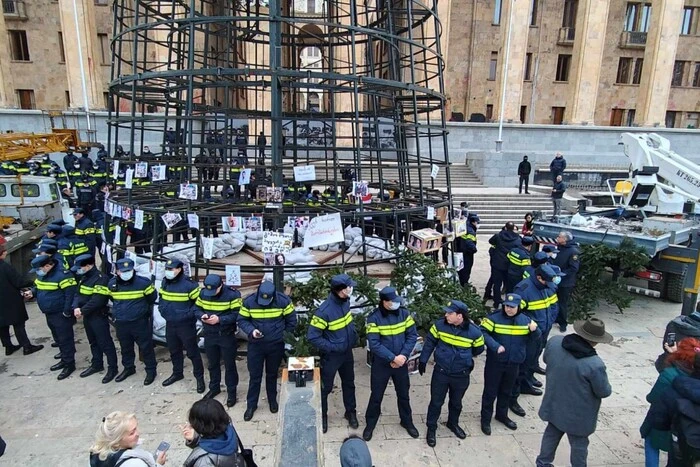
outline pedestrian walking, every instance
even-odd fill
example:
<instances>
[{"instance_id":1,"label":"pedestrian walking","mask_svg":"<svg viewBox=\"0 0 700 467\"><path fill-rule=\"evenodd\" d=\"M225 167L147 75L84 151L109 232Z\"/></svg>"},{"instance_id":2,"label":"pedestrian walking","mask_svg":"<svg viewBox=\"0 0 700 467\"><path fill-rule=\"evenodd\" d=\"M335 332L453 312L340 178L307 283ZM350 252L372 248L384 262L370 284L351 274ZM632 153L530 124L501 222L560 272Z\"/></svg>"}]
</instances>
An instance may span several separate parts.
<instances>
[{"instance_id":1,"label":"pedestrian walking","mask_svg":"<svg viewBox=\"0 0 700 467\"><path fill-rule=\"evenodd\" d=\"M390 378L396 391L398 410L401 425L411 437L418 438L419 433L413 423L409 392L410 382L407 362L417 341L417 333L414 320L408 309L403 306L403 301L394 287L384 287L379 293L380 304L367 318L367 338L371 355L371 393L366 412L366 426L363 432L364 441L370 441L381 413L381 404Z\"/></svg>"},{"instance_id":2,"label":"pedestrian walking","mask_svg":"<svg viewBox=\"0 0 700 467\"><path fill-rule=\"evenodd\" d=\"M518 165L519 187L519 194L522 194L523 183L525 186L525 193L529 195L529 178L531 171L531 165L528 160L528 156L524 154L523 159Z\"/></svg>"},{"instance_id":3,"label":"pedestrian walking","mask_svg":"<svg viewBox=\"0 0 700 467\"><path fill-rule=\"evenodd\" d=\"M557 448L563 435L567 435L571 447L570 460L572 467L585 467L587 463L589 436L595 432L601 401L612 393L604 362L596 353L595 346L600 343L611 343L614 337L605 331L605 323L596 317L574 323L575 334L564 336L554 336L548 342L543 356L548 370L547 389L539 411L540 418L548 424L543 435L539 454L536 459L537 467L552 467Z\"/></svg>"},{"instance_id":4,"label":"pedestrian walking","mask_svg":"<svg viewBox=\"0 0 700 467\"><path fill-rule=\"evenodd\" d=\"M553 183L555 182L557 177L563 175L564 172L567 166L566 160L564 158L562 152L557 152L554 159L550 162L550 170Z\"/></svg>"},{"instance_id":5,"label":"pedestrian walking","mask_svg":"<svg viewBox=\"0 0 700 467\"><path fill-rule=\"evenodd\" d=\"M562 181L562 176L558 175L554 181L554 185L551 191L551 197L553 204L553 218L556 219L561 213L561 207L563 196L568 186Z\"/></svg>"},{"instance_id":6,"label":"pedestrian walking","mask_svg":"<svg viewBox=\"0 0 700 467\"><path fill-rule=\"evenodd\" d=\"M556 322L559 326L561 332L566 332L571 297L575 288L578 272L580 268L580 251L578 243L575 242L572 234L568 231L561 231L556 239L558 252L553 260L553 264L557 265L561 270L565 274L557 288L558 304L559 309Z\"/></svg>"}]
</instances>

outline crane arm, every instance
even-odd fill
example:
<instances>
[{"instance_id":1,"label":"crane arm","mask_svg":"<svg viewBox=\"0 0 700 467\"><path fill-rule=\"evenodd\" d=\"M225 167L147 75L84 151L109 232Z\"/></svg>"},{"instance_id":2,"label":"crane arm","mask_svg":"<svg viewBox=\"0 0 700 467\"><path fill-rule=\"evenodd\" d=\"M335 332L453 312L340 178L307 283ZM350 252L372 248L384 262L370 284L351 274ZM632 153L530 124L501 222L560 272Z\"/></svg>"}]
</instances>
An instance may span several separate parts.
<instances>
[{"instance_id":1,"label":"crane arm","mask_svg":"<svg viewBox=\"0 0 700 467\"><path fill-rule=\"evenodd\" d=\"M50 133L41 134L27 133L8 133L0 134L0 162L15 161L25 161L30 159L37 155L56 152L63 152L74 148L78 149L81 145L77 130L71 129L55 129Z\"/></svg>"}]
</instances>

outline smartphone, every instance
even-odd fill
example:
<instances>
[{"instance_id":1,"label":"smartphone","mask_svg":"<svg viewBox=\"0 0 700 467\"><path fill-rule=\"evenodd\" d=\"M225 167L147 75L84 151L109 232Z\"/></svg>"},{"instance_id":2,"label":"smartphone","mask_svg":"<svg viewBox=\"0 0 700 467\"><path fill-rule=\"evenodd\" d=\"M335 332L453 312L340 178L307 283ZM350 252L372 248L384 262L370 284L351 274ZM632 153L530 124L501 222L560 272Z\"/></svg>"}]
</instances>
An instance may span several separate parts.
<instances>
[{"instance_id":1,"label":"smartphone","mask_svg":"<svg viewBox=\"0 0 700 467\"><path fill-rule=\"evenodd\" d=\"M158 447L155 454L156 459L161 453L166 452L167 452L170 447L169 443L165 441L162 441Z\"/></svg>"},{"instance_id":2,"label":"smartphone","mask_svg":"<svg viewBox=\"0 0 700 467\"><path fill-rule=\"evenodd\" d=\"M667 338L667 345L670 347L674 347L672 346L676 345L676 334L674 333L668 333Z\"/></svg>"}]
</instances>

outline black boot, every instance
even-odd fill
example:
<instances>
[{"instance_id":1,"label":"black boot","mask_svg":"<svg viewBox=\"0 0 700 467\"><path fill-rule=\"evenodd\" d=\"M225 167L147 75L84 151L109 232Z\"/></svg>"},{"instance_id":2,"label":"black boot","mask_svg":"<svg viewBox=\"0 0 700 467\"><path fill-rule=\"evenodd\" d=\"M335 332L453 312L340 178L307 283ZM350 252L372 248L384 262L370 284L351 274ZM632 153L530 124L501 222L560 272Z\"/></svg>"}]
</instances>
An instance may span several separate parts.
<instances>
[{"instance_id":1,"label":"black boot","mask_svg":"<svg viewBox=\"0 0 700 467\"><path fill-rule=\"evenodd\" d=\"M116 376L115 381L117 382L121 382L125 380L130 376L135 374L136 372L135 368L131 367L132 368L125 368L120 374Z\"/></svg>"},{"instance_id":2,"label":"black boot","mask_svg":"<svg viewBox=\"0 0 700 467\"><path fill-rule=\"evenodd\" d=\"M12 354L22 348L18 344L17 346L13 345L11 345L5 348L5 355L8 356L12 355Z\"/></svg>"},{"instance_id":3,"label":"black boot","mask_svg":"<svg viewBox=\"0 0 700 467\"><path fill-rule=\"evenodd\" d=\"M491 430L491 426L489 421L482 420L481 423L481 430L485 435L490 436L492 432Z\"/></svg>"},{"instance_id":4,"label":"black boot","mask_svg":"<svg viewBox=\"0 0 700 467\"><path fill-rule=\"evenodd\" d=\"M57 371L62 369L66 366L63 362L59 362L50 367L51 372L52 371Z\"/></svg>"},{"instance_id":5,"label":"black boot","mask_svg":"<svg viewBox=\"0 0 700 467\"><path fill-rule=\"evenodd\" d=\"M516 415L523 417L526 415L526 412L518 402L512 402L509 407L511 412L512 412Z\"/></svg>"},{"instance_id":6,"label":"black boot","mask_svg":"<svg viewBox=\"0 0 700 467\"><path fill-rule=\"evenodd\" d=\"M278 412L279 408L278 403L275 401L270 401L269 405L270 411L270 412L274 414Z\"/></svg>"},{"instance_id":7,"label":"black boot","mask_svg":"<svg viewBox=\"0 0 700 467\"><path fill-rule=\"evenodd\" d=\"M197 377L197 385L196 389L197 393L201 394L204 393L205 389L206 389L205 382L203 377L199 377L198 379Z\"/></svg>"},{"instance_id":8,"label":"black boot","mask_svg":"<svg viewBox=\"0 0 700 467\"><path fill-rule=\"evenodd\" d=\"M37 352L43 349L45 347L42 345L28 345L30 346L24 348L23 351L23 355L29 355L33 353Z\"/></svg>"},{"instance_id":9,"label":"black boot","mask_svg":"<svg viewBox=\"0 0 700 467\"><path fill-rule=\"evenodd\" d=\"M59 381L68 378L75 370L75 364L67 364L69 365L64 365L64 366L61 372L58 376L57 378Z\"/></svg>"},{"instance_id":10,"label":"black boot","mask_svg":"<svg viewBox=\"0 0 700 467\"><path fill-rule=\"evenodd\" d=\"M85 370L83 371L78 375L82 378L84 378L103 371L105 369L103 368L98 368L90 366Z\"/></svg>"},{"instance_id":11,"label":"black boot","mask_svg":"<svg viewBox=\"0 0 700 467\"><path fill-rule=\"evenodd\" d=\"M61 358L61 354L60 352L56 354L55 354L53 358L57 360L60 360Z\"/></svg>"},{"instance_id":12,"label":"black boot","mask_svg":"<svg viewBox=\"0 0 700 467\"><path fill-rule=\"evenodd\" d=\"M162 386L166 387L173 384L178 381L179 381L185 378L183 374L176 374L174 373L162 382Z\"/></svg>"},{"instance_id":13,"label":"black boot","mask_svg":"<svg viewBox=\"0 0 700 467\"><path fill-rule=\"evenodd\" d=\"M364 440L368 442L369 441L372 439L373 433L374 428L367 426L364 430L362 436Z\"/></svg>"},{"instance_id":14,"label":"black boot","mask_svg":"<svg viewBox=\"0 0 700 467\"><path fill-rule=\"evenodd\" d=\"M202 397L206 399L211 399L216 397L217 395L221 393L221 390L219 389L211 389Z\"/></svg>"},{"instance_id":15,"label":"black boot","mask_svg":"<svg viewBox=\"0 0 700 467\"><path fill-rule=\"evenodd\" d=\"M426 441L429 447L435 447L436 445L436 431L435 429L431 429L429 428L427 432Z\"/></svg>"},{"instance_id":16,"label":"black boot","mask_svg":"<svg viewBox=\"0 0 700 467\"><path fill-rule=\"evenodd\" d=\"M105 375L102 380L102 384L106 384L112 381L116 376L118 372L117 368L113 368L109 367Z\"/></svg>"},{"instance_id":17,"label":"black boot","mask_svg":"<svg viewBox=\"0 0 700 467\"><path fill-rule=\"evenodd\" d=\"M147 373L143 384L144 386L148 386L152 384L154 381L156 377L156 373L154 372L151 372Z\"/></svg>"},{"instance_id":18,"label":"black boot","mask_svg":"<svg viewBox=\"0 0 700 467\"><path fill-rule=\"evenodd\" d=\"M359 423L355 411L349 411L345 413L345 417L348 422L349 426L354 429L356 429L359 427Z\"/></svg>"},{"instance_id":19,"label":"black boot","mask_svg":"<svg viewBox=\"0 0 700 467\"><path fill-rule=\"evenodd\" d=\"M254 414L256 410L256 408L252 407L248 407L245 412L244 415L244 421L248 421L252 420Z\"/></svg>"}]
</instances>

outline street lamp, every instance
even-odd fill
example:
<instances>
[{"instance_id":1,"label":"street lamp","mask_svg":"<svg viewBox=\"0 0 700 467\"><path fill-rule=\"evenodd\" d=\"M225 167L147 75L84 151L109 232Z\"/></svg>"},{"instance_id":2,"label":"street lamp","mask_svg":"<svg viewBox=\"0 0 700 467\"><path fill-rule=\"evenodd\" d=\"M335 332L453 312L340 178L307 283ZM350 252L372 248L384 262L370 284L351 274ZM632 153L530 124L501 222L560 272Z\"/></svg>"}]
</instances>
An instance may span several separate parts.
<instances>
[{"instance_id":1,"label":"street lamp","mask_svg":"<svg viewBox=\"0 0 700 467\"><path fill-rule=\"evenodd\" d=\"M499 122L498 137L496 141L496 152L502 152L502 134L504 118L504 110L506 99L507 81L509 61L510 46L512 31L514 4L516 0L511 0L509 12L507 39L506 40L504 69L502 83L502 91Z\"/></svg>"}]
</instances>

